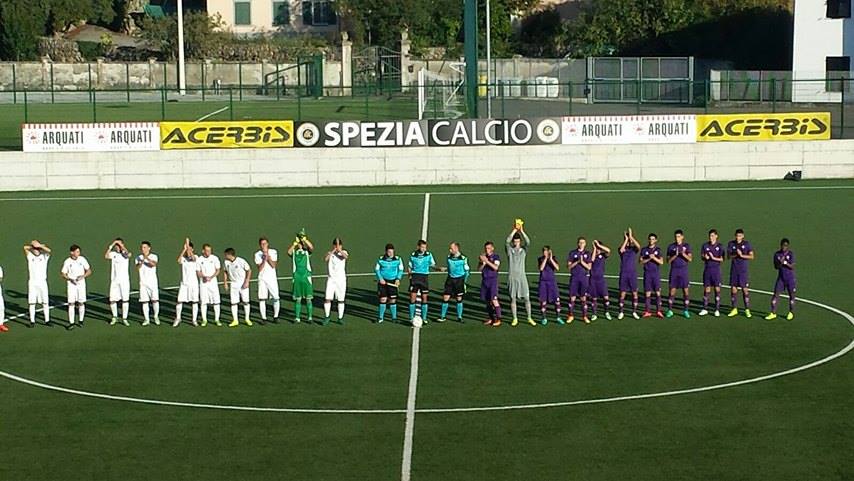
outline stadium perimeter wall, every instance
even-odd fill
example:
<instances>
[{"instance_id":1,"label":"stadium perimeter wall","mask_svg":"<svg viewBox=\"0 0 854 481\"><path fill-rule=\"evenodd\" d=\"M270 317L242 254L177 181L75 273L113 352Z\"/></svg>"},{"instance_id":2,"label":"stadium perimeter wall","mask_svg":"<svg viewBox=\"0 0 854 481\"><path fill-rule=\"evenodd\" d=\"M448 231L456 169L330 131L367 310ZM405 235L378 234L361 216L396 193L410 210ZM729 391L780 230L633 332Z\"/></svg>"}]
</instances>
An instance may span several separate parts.
<instances>
[{"instance_id":1,"label":"stadium perimeter wall","mask_svg":"<svg viewBox=\"0 0 854 481\"><path fill-rule=\"evenodd\" d=\"M780 179L790 170L802 170L805 178L854 178L854 140L826 141L734 142L659 145L653 144L603 145L367 148L301 148L218 150L179 150L155 152L45 153L0 152L0 191L87 189L355 186L431 184L487 184L753 180Z\"/></svg>"}]
</instances>

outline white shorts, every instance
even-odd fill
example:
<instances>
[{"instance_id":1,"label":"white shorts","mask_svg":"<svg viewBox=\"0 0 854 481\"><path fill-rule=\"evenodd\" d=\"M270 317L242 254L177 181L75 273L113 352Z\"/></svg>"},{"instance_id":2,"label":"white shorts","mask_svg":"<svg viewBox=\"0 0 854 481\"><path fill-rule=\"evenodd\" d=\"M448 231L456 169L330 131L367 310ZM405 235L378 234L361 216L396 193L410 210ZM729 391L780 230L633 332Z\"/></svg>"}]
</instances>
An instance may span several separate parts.
<instances>
[{"instance_id":1,"label":"white shorts","mask_svg":"<svg viewBox=\"0 0 854 481\"><path fill-rule=\"evenodd\" d=\"M47 281L30 281L28 284L28 304L47 304L49 301L49 293Z\"/></svg>"},{"instance_id":2,"label":"white shorts","mask_svg":"<svg viewBox=\"0 0 854 481\"><path fill-rule=\"evenodd\" d=\"M157 284L140 284L139 291L139 301L143 303L152 302L159 302L159 290Z\"/></svg>"},{"instance_id":3,"label":"white shorts","mask_svg":"<svg viewBox=\"0 0 854 481\"><path fill-rule=\"evenodd\" d=\"M265 300L270 299L279 300L279 291L278 280L269 281L259 278L258 281L258 296L259 300Z\"/></svg>"},{"instance_id":4,"label":"white shorts","mask_svg":"<svg viewBox=\"0 0 854 481\"><path fill-rule=\"evenodd\" d=\"M198 303L200 294L199 283L191 284L186 284L182 283L179 288L177 300L178 303Z\"/></svg>"},{"instance_id":5,"label":"white shorts","mask_svg":"<svg viewBox=\"0 0 854 481\"><path fill-rule=\"evenodd\" d=\"M67 300L68 304L72 304L85 303L87 299L86 296L86 283L81 281L76 284L67 281Z\"/></svg>"},{"instance_id":6,"label":"white shorts","mask_svg":"<svg viewBox=\"0 0 854 481\"><path fill-rule=\"evenodd\" d=\"M242 285L239 285L230 287L230 301L232 305L240 303L247 304L250 302L250 293L248 288L242 288Z\"/></svg>"},{"instance_id":7,"label":"white shorts","mask_svg":"<svg viewBox=\"0 0 854 481\"><path fill-rule=\"evenodd\" d=\"M200 288L200 300L202 305L215 304L220 304L220 294L219 287L216 281L213 280L209 282L205 282L201 283Z\"/></svg>"},{"instance_id":8,"label":"white shorts","mask_svg":"<svg viewBox=\"0 0 854 481\"><path fill-rule=\"evenodd\" d=\"M121 301L124 302L128 302L130 297L130 285L129 281L116 281L110 283L109 297L109 301L113 303Z\"/></svg>"},{"instance_id":9,"label":"white shorts","mask_svg":"<svg viewBox=\"0 0 854 481\"><path fill-rule=\"evenodd\" d=\"M346 284L347 286L346 278L342 279L328 278L326 286L325 297L326 300L330 300L344 301L346 293Z\"/></svg>"}]
</instances>

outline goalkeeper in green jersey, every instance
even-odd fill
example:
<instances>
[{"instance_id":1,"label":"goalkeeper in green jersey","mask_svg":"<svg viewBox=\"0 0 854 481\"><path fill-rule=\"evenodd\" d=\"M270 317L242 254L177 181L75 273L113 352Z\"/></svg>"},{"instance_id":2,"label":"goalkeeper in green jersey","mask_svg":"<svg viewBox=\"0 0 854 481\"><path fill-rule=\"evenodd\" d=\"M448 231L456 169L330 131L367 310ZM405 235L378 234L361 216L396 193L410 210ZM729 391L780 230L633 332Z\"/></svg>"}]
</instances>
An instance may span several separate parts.
<instances>
[{"instance_id":1,"label":"goalkeeper in green jersey","mask_svg":"<svg viewBox=\"0 0 854 481\"><path fill-rule=\"evenodd\" d=\"M293 297L295 304L295 323L301 322L302 301L305 299L307 312L307 318L310 323L313 319L313 310L312 305L313 299L312 270L310 260L310 256L314 249L312 242L308 238L304 229L301 229L294 241L288 249L287 253L292 258L293 270Z\"/></svg>"}]
</instances>

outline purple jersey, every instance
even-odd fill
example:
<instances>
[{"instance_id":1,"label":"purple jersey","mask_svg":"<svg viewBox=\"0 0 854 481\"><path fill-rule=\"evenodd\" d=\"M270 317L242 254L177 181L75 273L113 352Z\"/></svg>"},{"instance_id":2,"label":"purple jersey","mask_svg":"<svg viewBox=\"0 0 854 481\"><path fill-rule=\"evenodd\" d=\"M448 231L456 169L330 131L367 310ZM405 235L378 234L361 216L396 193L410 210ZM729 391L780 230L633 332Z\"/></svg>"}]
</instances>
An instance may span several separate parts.
<instances>
[{"instance_id":1,"label":"purple jersey","mask_svg":"<svg viewBox=\"0 0 854 481\"><path fill-rule=\"evenodd\" d=\"M605 273L605 262L609 254L603 251L599 251L593 260L591 269L590 274L591 279L604 279Z\"/></svg>"},{"instance_id":2,"label":"purple jersey","mask_svg":"<svg viewBox=\"0 0 854 481\"><path fill-rule=\"evenodd\" d=\"M586 276L588 271L579 261L583 261L586 263L590 263L591 259L591 254L587 251L583 251L576 249L570 252L567 257L568 263L578 262L570 271L571 276L575 277L582 276Z\"/></svg>"},{"instance_id":3,"label":"purple jersey","mask_svg":"<svg viewBox=\"0 0 854 481\"><path fill-rule=\"evenodd\" d=\"M551 282L556 279L555 274L555 269L551 262L546 262L545 266L540 272L540 277L539 275L540 282ZM540 256L538 259L538 267L544 262L545 256Z\"/></svg>"},{"instance_id":4,"label":"purple jersey","mask_svg":"<svg viewBox=\"0 0 854 481\"><path fill-rule=\"evenodd\" d=\"M636 272L636 266L638 251L637 247L631 244L628 244L625 249L620 255L621 256L620 271L621 273L632 274Z\"/></svg>"},{"instance_id":5,"label":"purple jersey","mask_svg":"<svg viewBox=\"0 0 854 481\"><path fill-rule=\"evenodd\" d=\"M660 258L661 256L661 249L658 245L654 247L648 246L641 248L640 254L641 260L647 260L654 256ZM660 271L660 266L657 262L651 261L644 263L644 273L658 276Z\"/></svg>"},{"instance_id":6,"label":"purple jersey","mask_svg":"<svg viewBox=\"0 0 854 481\"><path fill-rule=\"evenodd\" d=\"M719 269L722 262L708 258L709 255L722 259L724 254L723 246L719 242L715 244L711 244L710 242L705 242L701 248L701 252L704 262L705 267L713 269L715 268Z\"/></svg>"},{"instance_id":7,"label":"purple jersey","mask_svg":"<svg viewBox=\"0 0 854 481\"><path fill-rule=\"evenodd\" d=\"M749 242L750 241L745 240L740 243L738 243L734 240L728 243L727 247L727 251L732 260L731 267L732 270L740 273L746 273L748 270L748 266L749 260L743 258L737 257L737 250L741 250L742 253L746 255L752 252L752 247Z\"/></svg>"},{"instance_id":8,"label":"purple jersey","mask_svg":"<svg viewBox=\"0 0 854 481\"><path fill-rule=\"evenodd\" d=\"M497 282L498 276L498 271L485 264L481 267L482 279L482 283L490 283ZM496 264L500 263L500 256L496 253L487 256L487 259L491 262Z\"/></svg>"},{"instance_id":9,"label":"purple jersey","mask_svg":"<svg viewBox=\"0 0 854 481\"><path fill-rule=\"evenodd\" d=\"M691 254L691 248L689 244L685 243L680 244L672 243L667 247L667 256L670 257L677 256L671 263L671 269L675 269L680 270L687 269L688 265L688 261L681 255L676 254Z\"/></svg>"},{"instance_id":10,"label":"purple jersey","mask_svg":"<svg viewBox=\"0 0 854 481\"><path fill-rule=\"evenodd\" d=\"M792 267L795 262L795 256L791 250L786 251L780 250L774 253L774 266L778 271L778 277L789 279L794 279L795 275L794 269Z\"/></svg>"}]
</instances>

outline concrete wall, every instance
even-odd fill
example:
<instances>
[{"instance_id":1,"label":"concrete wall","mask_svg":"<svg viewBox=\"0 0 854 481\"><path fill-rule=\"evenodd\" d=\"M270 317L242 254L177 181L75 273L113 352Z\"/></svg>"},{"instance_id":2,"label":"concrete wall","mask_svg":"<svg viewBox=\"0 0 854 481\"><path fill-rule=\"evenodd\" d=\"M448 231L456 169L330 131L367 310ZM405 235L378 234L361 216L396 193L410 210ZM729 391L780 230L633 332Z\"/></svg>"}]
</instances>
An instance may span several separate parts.
<instances>
[{"instance_id":1,"label":"concrete wall","mask_svg":"<svg viewBox=\"0 0 854 481\"><path fill-rule=\"evenodd\" d=\"M854 178L854 139L805 142L709 143L664 145L403 148L236 150L212 150L118 153L50 154L0 153L0 190L232 187L363 185L567 183L600 182L740 180L781 179L789 170L803 170L805 178Z\"/></svg>"},{"instance_id":2,"label":"concrete wall","mask_svg":"<svg viewBox=\"0 0 854 481\"><path fill-rule=\"evenodd\" d=\"M826 18L826 2L817 0L796 0L794 16L793 69L793 80L820 80L815 82L797 82L793 85L792 100L796 102L841 102L841 92L827 92L824 80L826 75L825 66L826 57L848 56L854 58L854 18L836 19ZM854 92L847 92L846 97L851 98Z\"/></svg>"}]
</instances>

